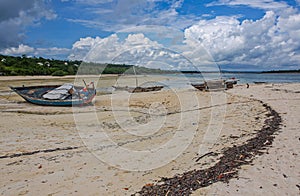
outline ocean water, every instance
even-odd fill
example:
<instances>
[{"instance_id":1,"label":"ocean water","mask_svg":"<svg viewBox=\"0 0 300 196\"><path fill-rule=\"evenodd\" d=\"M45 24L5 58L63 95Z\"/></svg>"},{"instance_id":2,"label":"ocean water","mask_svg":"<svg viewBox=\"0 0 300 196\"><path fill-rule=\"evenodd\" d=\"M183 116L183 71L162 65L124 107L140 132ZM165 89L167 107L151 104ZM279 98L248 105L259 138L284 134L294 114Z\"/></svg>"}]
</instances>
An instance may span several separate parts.
<instances>
[{"instance_id":1,"label":"ocean water","mask_svg":"<svg viewBox=\"0 0 300 196\"><path fill-rule=\"evenodd\" d=\"M165 75L170 79L168 80L161 81L161 84L167 87L174 88L184 88L188 87L192 83L200 83L206 80L208 80L221 79L219 78L226 79L235 78L239 80L237 84L244 84L249 83L249 84L257 82L272 83L299 83L300 81L300 73L205 73L201 74L175 74Z\"/></svg>"},{"instance_id":2,"label":"ocean water","mask_svg":"<svg viewBox=\"0 0 300 196\"><path fill-rule=\"evenodd\" d=\"M300 81L300 73L227 73L223 74L224 79L225 78L230 78L234 77L240 80L239 83L252 83L257 82L276 83L299 83Z\"/></svg>"},{"instance_id":3,"label":"ocean water","mask_svg":"<svg viewBox=\"0 0 300 196\"><path fill-rule=\"evenodd\" d=\"M300 73L205 73L201 74L174 74L173 76L180 78L184 78L186 80L193 82L197 82L207 80L220 79L220 78L224 79L228 79L233 78L239 79L239 83L252 83L256 82L275 83L296 83L300 82Z\"/></svg>"},{"instance_id":4,"label":"ocean water","mask_svg":"<svg viewBox=\"0 0 300 196\"><path fill-rule=\"evenodd\" d=\"M202 74L163 74L164 78L168 78L167 80L157 81L153 81L152 86L158 85L162 85L166 88L193 88L190 83L200 83L206 81L204 80L208 80L221 79L219 78L226 79L235 78L239 80L237 84L244 84L248 83L250 84L255 82L274 83L300 83L300 73L221 73L223 74L217 73L204 73ZM102 87L97 89L98 92L109 93L113 92L115 88L109 87L105 87L107 88ZM149 83L145 84L139 84L143 86L149 85Z\"/></svg>"}]
</instances>

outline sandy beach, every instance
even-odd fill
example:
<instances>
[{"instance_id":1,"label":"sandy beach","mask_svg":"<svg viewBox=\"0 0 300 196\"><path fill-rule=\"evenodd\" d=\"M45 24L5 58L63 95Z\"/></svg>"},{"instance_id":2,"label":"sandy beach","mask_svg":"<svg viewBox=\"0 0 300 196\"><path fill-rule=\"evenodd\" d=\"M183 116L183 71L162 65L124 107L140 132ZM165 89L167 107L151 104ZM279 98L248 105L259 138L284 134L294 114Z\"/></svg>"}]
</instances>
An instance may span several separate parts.
<instances>
[{"instance_id":1,"label":"sandy beach","mask_svg":"<svg viewBox=\"0 0 300 196\"><path fill-rule=\"evenodd\" d=\"M298 195L300 191L300 135L299 131L300 123L300 83L280 84L251 84L249 89L244 85L238 85L226 92L200 92L191 87L181 89L165 88L161 91L131 94L125 91L114 91L110 94L97 94L93 105L84 107L46 107L29 104L16 94L11 92L7 86L45 84L54 84L74 81L73 77L54 78L48 77L35 78L11 77L0 81L0 131L0 162L1 172L0 191L1 195L121 195L142 194L143 187L155 187L162 184L164 178L172 179L189 171L205 170L211 168L222 159L225 150L244 144L256 135L266 124L266 120L270 117L267 105L277 112L282 120L279 130L273 134L273 140L265 144L261 154L255 154L248 163L234 169L234 175L224 182L219 172L214 183L189 191L193 195ZM108 76L96 85L100 88L116 85L116 76ZM152 81L157 79L150 79L146 76L142 79ZM163 195L172 195L170 191ZM120 83L127 84L123 79ZM165 80L164 76L160 81Z\"/></svg>"},{"instance_id":2,"label":"sandy beach","mask_svg":"<svg viewBox=\"0 0 300 196\"><path fill-rule=\"evenodd\" d=\"M260 100L268 104L279 113L283 120L281 128L278 134L276 134L274 141L271 147L267 149L267 153L256 158L251 166L247 165L242 167L239 173L239 177L230 181L228 184L222 183L217 183L207 188L206 195L299 195L300 191L300 174L299 170L300 166L300 135L299 131L300 123L299 113L300 109L300 93L299 88L300 84L265 84L261 85L253 85L248 89L241 87L230 90L229 93L246 97L249 97ZM194 193L197 195L204 193L200 190Z\"/></svg>"}]
</instances>

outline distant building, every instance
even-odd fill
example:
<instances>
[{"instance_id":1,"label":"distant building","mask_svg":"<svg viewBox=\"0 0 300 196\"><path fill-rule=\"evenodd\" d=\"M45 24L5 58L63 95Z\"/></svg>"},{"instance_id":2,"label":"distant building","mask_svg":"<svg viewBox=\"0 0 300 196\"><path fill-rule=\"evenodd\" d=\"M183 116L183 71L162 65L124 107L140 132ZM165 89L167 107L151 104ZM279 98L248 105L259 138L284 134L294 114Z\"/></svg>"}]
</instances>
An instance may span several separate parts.
<instances>
[{"instance_id":1,"label":"distant building","mask_svg":"<svg viewBox=\"0 0 300 196\"><path fill-rule=\"evenodd\" d=\"M43 65L45 65L41 62L36 63L41 66Z\"/></svg>"},{"instance_id":2,"label":"distant building","mask_svg":"<svg viewBox=\"0 0 300 196\"><path fill-rule=\"evenodd\" d=\"M2 58L1 62L6 62L6 59L4 58Z\"/></svg>"},{"instance_id":3,"label":"distant building","mask_svg":"<svg viewBox=\"0 0 300 196\"><path fill-rule=\"evenodd\" d=\"M64 65L68 65L68 62L65 62Z\"/></svg>"},{"instance_id":4,"label":"distant building","mask_svg":"<svg viewBox=\"0 0 300 196\"><path fill-rule=\"evenodd\" d=\"M45 66L50 67L50 64L47 60L44 64Z\"/></svg>"}]
</instances>

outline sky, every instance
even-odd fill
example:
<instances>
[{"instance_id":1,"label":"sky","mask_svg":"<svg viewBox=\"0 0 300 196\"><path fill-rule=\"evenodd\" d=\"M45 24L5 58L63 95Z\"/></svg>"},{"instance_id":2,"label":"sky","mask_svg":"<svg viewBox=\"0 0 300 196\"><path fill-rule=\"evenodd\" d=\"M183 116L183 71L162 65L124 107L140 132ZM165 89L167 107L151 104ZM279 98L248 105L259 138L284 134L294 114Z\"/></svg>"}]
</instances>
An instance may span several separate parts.
<instances>
[{"instance_id":1,"label":"sky","mask_svg":"<svg viewBox=\"0 0 300 196\"><path fill-rule=\"evenodd\" d=\"M300 69L300 0L289 0L285 1L275 0L25 0L0 0L0 54L19 56L25 54L29 56L68 60L82 60L91 62L112 63L127 63L154 68L180 70L191 70L195 68L208 71L217 65L225 70L265 70Z\"/></svg>"}]
</instances>

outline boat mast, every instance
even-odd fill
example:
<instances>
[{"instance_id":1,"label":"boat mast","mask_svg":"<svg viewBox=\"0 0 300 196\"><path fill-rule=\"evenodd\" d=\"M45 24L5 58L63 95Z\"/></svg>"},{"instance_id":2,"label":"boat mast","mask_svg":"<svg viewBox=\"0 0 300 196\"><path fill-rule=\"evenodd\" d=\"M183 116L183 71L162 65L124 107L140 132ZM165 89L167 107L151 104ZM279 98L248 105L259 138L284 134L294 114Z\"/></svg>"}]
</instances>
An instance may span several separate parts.
<instances>
[{"instance_id":1,"label":"boat mast","mask_svg":"<svg viewBox=\"0 0 300 196\"><path fill-rule=\"evenodd\" d=\"M138 87L138 80L136 74L135 66L133 64L133 69L135 76L136 83L136 87Z\"/></svg>"},{"instance_id":2,"label":"boat mast","mask_svg":"<svg viewBox=\"0 0 300 196\"><path fill-rule=\"evenodd\" d=\"M216 63L219 69L220 73L220 78L222 81L223 75L220 65Z\"/></svg>"}]
</instances>

